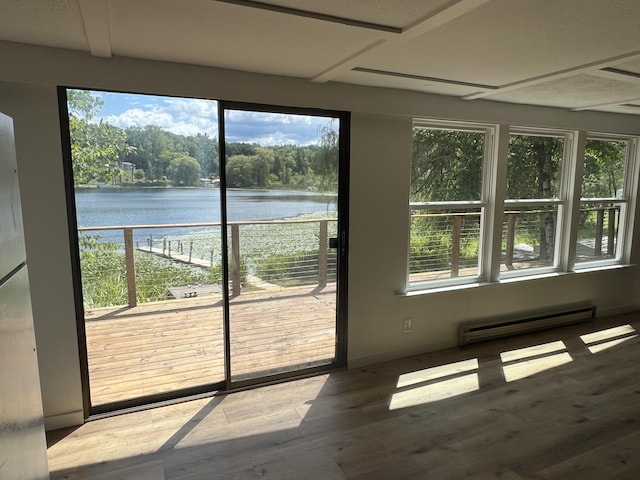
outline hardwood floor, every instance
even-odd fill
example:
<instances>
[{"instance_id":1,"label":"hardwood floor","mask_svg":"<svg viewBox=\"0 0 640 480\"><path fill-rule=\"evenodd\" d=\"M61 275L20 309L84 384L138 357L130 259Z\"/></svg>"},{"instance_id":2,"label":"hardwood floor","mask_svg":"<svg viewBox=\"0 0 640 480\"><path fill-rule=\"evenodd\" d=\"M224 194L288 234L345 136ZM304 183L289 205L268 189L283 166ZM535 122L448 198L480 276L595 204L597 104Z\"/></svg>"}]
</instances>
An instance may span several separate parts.
<instances>
[{"instance_id":1,"label":"hardwood floor","mask_svg":"<svg viewBox=\"0 0 640 480\"><path fill-rule=\"evenodd\" d=\"M224 381L223 313L220 299L215 297L199 297L145 304L135 307L118 307L94 309L85 313L85 324L92 405L98 405L180 389ZM336 354L335 283L320 290L315 287L299 287L270 291L247 292L231 300L231 368L234 381L254 377L261 373L279 373L297 367L321 365L331 363Z\"/></svg>"},{"instance_id":2,"label":"hardwood floor","mask_svg":"<svg viewBox=\"0 0 640 480\"><path fill-rule=\"evenodd\" d=\"M623 480L639 478L640 459L640 311L543 332L407 358L365 368L340 371L311 378L92 421L79 428L49 433L49 460L52 479L128 480L265 479L500 479L504 480L537 479Z\"/></svg>"}]
</instances>

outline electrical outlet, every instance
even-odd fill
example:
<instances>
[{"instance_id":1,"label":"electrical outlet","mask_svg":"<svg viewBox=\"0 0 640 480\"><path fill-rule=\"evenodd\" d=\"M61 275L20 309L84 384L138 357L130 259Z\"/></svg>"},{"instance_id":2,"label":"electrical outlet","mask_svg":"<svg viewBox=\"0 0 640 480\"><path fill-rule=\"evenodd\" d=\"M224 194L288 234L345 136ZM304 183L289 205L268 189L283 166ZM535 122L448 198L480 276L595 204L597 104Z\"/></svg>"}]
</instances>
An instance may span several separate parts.
<instances>
[{"instance_id":1,"label":"electrical outlet","mask_svg":"<svg viewBox=\"0 0 640 480\"><path fill-rule=\"evenodd\" d=\"M403 333L409 333L411 332L412 324L412 319L410 318L404 318L403 321L402 327L403 329Z\"/></svg>"}]
</instances>

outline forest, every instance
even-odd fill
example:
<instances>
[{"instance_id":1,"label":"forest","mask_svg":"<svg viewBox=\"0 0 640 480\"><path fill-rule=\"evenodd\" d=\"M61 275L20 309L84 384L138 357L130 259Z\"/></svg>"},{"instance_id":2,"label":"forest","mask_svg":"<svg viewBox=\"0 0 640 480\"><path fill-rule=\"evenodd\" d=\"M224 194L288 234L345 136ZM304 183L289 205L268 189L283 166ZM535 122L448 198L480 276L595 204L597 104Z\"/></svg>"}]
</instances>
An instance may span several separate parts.
<instances>
[{"instance_id":1,"label":"forest","mask_svg":"<svg viewBox=\"0 0 640 480\"><path fill-rule=\"evenodd\" d=\"M82 90L68 90L68 107L74 181L75 185L109 184L123 186L172 186L193 187L216 181L220 176L219 165L218 139L204 134L189 136L174 134L154 125L119 128L96 118L103 104L99 97ZM318 145L291 145L263 146L253 143L226 143L226 184L232 188L280 188L296 190L331 191L336 186L338 157L338 134L329 126L318 131L320 140Z\"/></svg>"}]
</instances>

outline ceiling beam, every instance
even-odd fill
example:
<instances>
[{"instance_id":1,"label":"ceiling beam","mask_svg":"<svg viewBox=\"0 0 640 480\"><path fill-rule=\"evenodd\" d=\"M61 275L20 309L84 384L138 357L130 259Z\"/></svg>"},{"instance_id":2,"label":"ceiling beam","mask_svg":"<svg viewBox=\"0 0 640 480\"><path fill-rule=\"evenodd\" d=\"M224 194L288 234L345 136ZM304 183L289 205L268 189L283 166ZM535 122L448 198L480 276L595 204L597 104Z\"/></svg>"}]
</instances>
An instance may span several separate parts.
<instances>
[{"instance_id":1,"label":"ceiling beam","mask_svg":"<svg viewBox=\"0 0 640 480\"><path fill-rule=\"evenodd\" d=\"M462 98L466 100L473 100L501 94L520 89L581 74L593 74L600 75L597 72L612 65L623 63L640 59L640 51L635 51L629 53L615 56L589 63L533 77L501 86L493 90L474 93Z\"/></svg>"},{"instance_id":2,"label":"ceiling beam","mask_svg":"<svg viewBox=\"0 0 640 480\"><path fill-rule=\"evenodd\" d=\"M323 83L331 80L341 73L352 69L358 66L362 57L382 45L397 45L411 40L438 28L487 3L490 0L452 0L438 10L427 15L419 19L402 30L401 33L392 37L375 41L359 51L345 58L331 67L320 73L311 79L313 82Z\"/></svg>"},{"instance_id":3,"label":"ceiling beam","mask_svg":"<svg viewBox=\"0 0 640 480\"><path fill-rule=\"evenodd\" d=\"M109 19L108 4L109 0L79 0L79 4L85 31L90 50L91 55L99 57L103 57L110 58L112 55L110 37Z\"/></svg>"}]
</instances>

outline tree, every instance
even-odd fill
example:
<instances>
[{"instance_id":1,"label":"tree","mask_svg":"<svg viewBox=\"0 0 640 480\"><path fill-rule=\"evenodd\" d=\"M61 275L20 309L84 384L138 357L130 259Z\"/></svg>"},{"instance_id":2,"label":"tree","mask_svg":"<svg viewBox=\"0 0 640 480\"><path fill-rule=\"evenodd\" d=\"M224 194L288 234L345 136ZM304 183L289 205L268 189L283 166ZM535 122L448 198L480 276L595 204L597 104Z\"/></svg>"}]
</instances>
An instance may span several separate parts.
<instances>
[{"instance_id":1,"label":"tree","mask_svg":"<svg viewBox=\"0 0 640 480\"><path fill-rule=\"evenodd\" d=\"M484 150L484 137L483 133L461 131L426 129L418 128L413 130L413 153L410 197L412 201L459 201L480 200L482 180L482 169Z\"/></svg>"},{"instance_id":2,"label":"tree","mask_svg":"<svg viewBox=\"0 0 640 480\"><path fill-rule=\"evenodd\" d=\"M76 185L85 184L93 180L100 182L114 181L120 174L120 156L126 152L126 134L119 128L108 124L102 121L95 123L91 121L99 111L103 102L99 97L93 96L90 92L81 90L68 90L69 128L70 132L72 163L74 181Z\"/></svg>"},{"instance_id":3,"label":"tree","mask_svg":"<svg viewBox=\"0 0 640 480\"><path fill-rule=\"evenodd\" d=\"M196 158L200 165L202 173L206 176L219 176L218 151L217 139L209 137L206 133L204 134L199 133L195 136L186 137L186 143L188 148L188 152L191 157Z\"/></svg>"},{"instance_id":4,"label":"tree","mask_svg":"<svg viewBox=\"0 0 640 480\"><path fill-rule=\"evenodd\" d=\"M172 181L173 185L184 186L196 186L200 185L200 180L201 170L200 165L196 159L185 154L174 156L169 162L167 173L168 178Z\"/></svg>"},{"instance_id":5,"label":"tree","mask_svg":"<svg viewBox=\"0 0 640 480\"><path fill-rule=\"evenodd\" d=\"M319 186L321 190L335 192L337 191L338 170L339 148L339 134L334 128L332 119L329 124L320 128L320 147L315 156L314 167L315 172L319 179Z\"/></svg>"},{"instance_id":6,"label":"tree","mask_svg":"<svg viewBox=\"0 0 640 480\"><path fill-rule=\"evenodd\" d=\"M564 143L562 138L520 135L512 135L510 139L507 175L507 198L514 199L542 199L559 198L561 165L563 155ZM551 259L553 254L556 220L554 210L538 212L538 220L530 230L532 236L538 235L539 245L539 259Z\"/></svg>"},{"instance_id":7,"label":"tree","mask_svg":"<svg viewBox=\"0 0 640 480\"><path fill-rule=\"evenodd\" d=\"M623 188L623 184L627 144L625 142L609 141L593 139L586 141L585 150L585 157L582 190L581 198L615 198L619 189Z\"/></svg>"}]
</instances>

